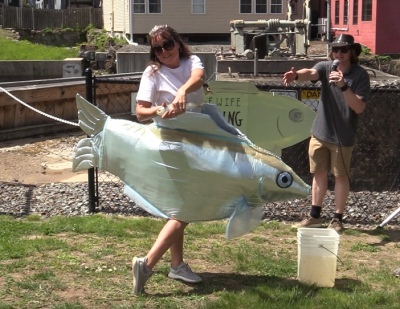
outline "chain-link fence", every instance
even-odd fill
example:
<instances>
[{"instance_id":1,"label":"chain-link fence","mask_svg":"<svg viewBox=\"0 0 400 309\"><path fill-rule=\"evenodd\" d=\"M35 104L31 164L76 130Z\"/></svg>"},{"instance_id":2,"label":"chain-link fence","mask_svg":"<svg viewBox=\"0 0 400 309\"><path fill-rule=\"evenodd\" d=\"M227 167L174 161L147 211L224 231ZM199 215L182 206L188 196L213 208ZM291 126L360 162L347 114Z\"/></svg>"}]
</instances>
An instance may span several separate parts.
<instances>
[{"instance_id":1,"label":"chain-link fence","mask_svg":"<svg viewBox=\"0 0 400 309\"><path fill-rule=\"evenodd\" d=\"M400 164L399 160L400 100L400 90L398 86L380 84L371 88L371 94L366 110L360 115L357 142L353 152L350 175L351 191L347 205L345 217L346 222L354 224L367 224L378 225L390 214L399 207L399 175ZM273 92L294 97L316 111L318 104L320 84L304 83L284 87L282 83L282 77L277 76L261 82L259 78L253 82L260 91ZM127 199L123 193L123 185L119 179L105 172L101 171L96 175L97 198L97 206L99 210L116 208L123 203L134 203ZM98 100L99 93L94 92L93 102L106 112L112 105L118 105L117 110L125 111L127 117L135 121L131 114L131 103L135 100L129 95L122 95L118 100L109 102L104 95L108 88L115 87L116 84L131 89L136 88L141 78L126 78L117 80L112 77L94 77L94 90L100 84L104 84L102 88L103 100ZM299 219L308 214L311 203L311 196L307 199L265 204L265 218L282 220L286 221ZM308 139L282 150L282 159L307 183L312 184L312 176L309 172L308 151ZM334 178L329 176L329 190L324 202L324 213L323 218L329 219L334 209L334 197L333 190ZM391 223L400 223L400 218L395 217Z\"/></svg>"}]
</instances>

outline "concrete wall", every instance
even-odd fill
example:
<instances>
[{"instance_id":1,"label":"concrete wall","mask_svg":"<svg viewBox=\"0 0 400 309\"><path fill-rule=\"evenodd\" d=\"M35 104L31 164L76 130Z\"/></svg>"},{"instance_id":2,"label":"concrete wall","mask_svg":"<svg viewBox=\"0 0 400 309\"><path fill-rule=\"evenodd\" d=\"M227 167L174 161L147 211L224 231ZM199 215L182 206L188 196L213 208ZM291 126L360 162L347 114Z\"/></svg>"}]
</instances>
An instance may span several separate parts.
<instances>
[{"instance_id":1,"label":"concrete wall","mask_svg":"<svg viewBox=\"0 0 400 309\"><path fill-rule=\"evenodd\" d=\"M29 60L7 61L0 61L0 82L8 82L32 80L51 79L58 78L79 77L84 75L84 62L83 58L68 58L64 60L43 61L41 60Z\"/></svg>"},{"instance_id":2,"label":"concrete wall","mask_svg":"<svg viewBox=\"0 0 400 309\"><path fill-rule=\"evenodd\" d=\"M149 61L149 53L127 53L119 52L116 53L117 65L117 74L124 73L143 72L148 65ZM216 71L216 59L214 53L195 53L202 61L208 78L210 78Z\"/></svg>"}]
</instances>

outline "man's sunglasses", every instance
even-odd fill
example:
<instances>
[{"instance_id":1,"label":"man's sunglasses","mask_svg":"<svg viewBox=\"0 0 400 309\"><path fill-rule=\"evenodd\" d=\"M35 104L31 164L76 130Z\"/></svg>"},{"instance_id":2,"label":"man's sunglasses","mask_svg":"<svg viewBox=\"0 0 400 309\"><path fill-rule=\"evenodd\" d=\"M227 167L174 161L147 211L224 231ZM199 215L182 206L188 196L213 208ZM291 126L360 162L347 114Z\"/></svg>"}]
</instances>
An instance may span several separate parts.
<instances>
[{"instance_id":1,"label":"man's sunglasses","mask_svg":"<svg viewBox=\"0 0 400 309\"><path fill-rule=\"evenodd\" d=\"M172 40L165 41L162 46L156 45L152 47L152 48L157 55L159 55L163 53L163 48L165 51L169 51L172 50L175 46L175 41L171 39Z\"/></svg>"},{"instance_id":2,"label":"man's sunglasses","mask_svg":"<svg viewBox=\"0 0 400 309\"><path fill-rule=\"evenodd\" d=\"M348 47L332 47L332 52L334 53L338 53L340 51L344 54L348 52L350 48Z\"/></svg>"}]
</instances>

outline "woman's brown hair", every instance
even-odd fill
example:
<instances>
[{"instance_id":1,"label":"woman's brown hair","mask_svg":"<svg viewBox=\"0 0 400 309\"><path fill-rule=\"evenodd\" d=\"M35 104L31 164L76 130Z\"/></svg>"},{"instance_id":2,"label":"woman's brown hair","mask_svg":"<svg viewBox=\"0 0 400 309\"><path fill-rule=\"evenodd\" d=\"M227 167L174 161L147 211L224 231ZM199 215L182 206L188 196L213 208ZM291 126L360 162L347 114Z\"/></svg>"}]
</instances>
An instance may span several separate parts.
<instances>
[{"instance_id":1,"label":"woman's brown hair","mask_svg":"<svg viewBox=\"0 0 400 309\"><path fill-rule=\"evenodd\" d=\"M160 37L163 39L168 40L172 39L177 43L179 44L179 57L180 59L184 58L188 58L192 55L187 45L185 45L182 39L178 33L173 28L166 25L158 25L153 28L149 33L148 40L151 47L150 54L150 64L153 68L152 73L156 72L160 68L162 63L159 60L153 48L152 47L156 39Z\"/></svg>"}]
</instances>

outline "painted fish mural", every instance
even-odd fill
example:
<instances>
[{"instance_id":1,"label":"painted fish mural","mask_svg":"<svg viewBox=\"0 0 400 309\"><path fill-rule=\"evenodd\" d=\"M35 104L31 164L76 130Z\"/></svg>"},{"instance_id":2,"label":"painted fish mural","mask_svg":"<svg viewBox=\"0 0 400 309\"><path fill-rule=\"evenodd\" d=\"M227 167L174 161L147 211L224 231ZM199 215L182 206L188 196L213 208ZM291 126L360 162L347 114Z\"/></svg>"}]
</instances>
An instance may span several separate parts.
<instances>
[{"instance_id":1,"label":"painted fish mural","mask_svg":"<svg viewBox=\"0 0 400 309\"><path fill-rule=\"evenodd\" d=\"M230 218L226 230L226 238L231 239L245 234L258 225L263 215L262 205L267 202L308 197L310 188L298 175L277 156L256 146L237 129L228 123L215 105L206 103L201 106L201 113L188 112L173 119L154 118L154 123L146 125L126 120L113 119L78 95L76 97L78 109L79 126L89 137L79 141L74 154L72 171L77 171L97 167L118 176L125 184L125 193L139 206L153 215L164 218L172 218L186 222L210 221Z\"/></svg>"},{"instance_id":2,"label":"painted fish mural","mask_svg":"<svg viewBox=\"0 0 400 309\"><path fill-rule=\"evenodd\" d=\"M203 101L216 104L224 115L227 121L236 127L248 137L255 144L280 156L282 149L296 144L311 136L310 132L316 113L309 107L303 103L293 98L273 93L274 92L259 91L253 83L247 82L213 81L208 83L208 88L203 97Z\"/></svg>"}]
</instances>

